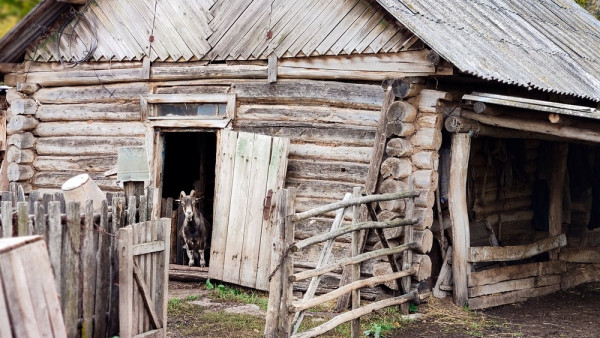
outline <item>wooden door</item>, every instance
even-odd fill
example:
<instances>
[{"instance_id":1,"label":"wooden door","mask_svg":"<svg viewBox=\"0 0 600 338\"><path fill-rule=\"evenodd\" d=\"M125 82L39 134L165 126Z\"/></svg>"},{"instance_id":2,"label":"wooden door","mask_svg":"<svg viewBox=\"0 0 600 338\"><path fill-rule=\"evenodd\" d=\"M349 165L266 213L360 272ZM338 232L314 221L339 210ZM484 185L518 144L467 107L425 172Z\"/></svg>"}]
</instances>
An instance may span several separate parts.
<instances>
[{"instance_id":1,"label":"wooden door","mask_svg":"<svg viewBox=\"0 0 600 338\"><path fill-rule=\"evenodd\" d=\"M150 336L159 337L166 337L169 251L171 221L168 217L157 220L138 223L119 229L119 245L118 249L119 261L119 319L120 337Z\"/></svg>"},{"instance_id":2,"label":"wooden door","mask_svg":"<svg viewBox=\"0 0 600 338\"><path fill-rule=\"evenodd\" d=\"M209 277L215 279L262 290L268 290L268 283L273 226L272 213L275 197L268 198L270 190L272 195L284 185L289 147L289 139L226 130L222 130L219 135L217 151L214 216L209 271Z\"/></svg>"}]
</instances>

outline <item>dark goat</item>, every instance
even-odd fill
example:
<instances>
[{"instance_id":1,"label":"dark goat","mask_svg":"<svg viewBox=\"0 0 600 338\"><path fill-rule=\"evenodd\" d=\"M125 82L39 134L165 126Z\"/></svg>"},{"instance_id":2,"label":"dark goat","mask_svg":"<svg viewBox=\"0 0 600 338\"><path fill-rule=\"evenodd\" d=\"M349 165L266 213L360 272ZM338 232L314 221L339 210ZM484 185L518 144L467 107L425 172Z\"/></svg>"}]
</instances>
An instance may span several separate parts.
<instances>
[{"instance_id":1,"label":"dark goat","mask_svg":"<svg viewBox=\"0 0 600 338\"><path fill-rule=\"evenodd\" d=\"M201 267L206 266L204 255L207 248L210 224L196 206L196 201L200 198L196 198L196 194L193 189L188 197L182 190L180 196L180 209L179 218L184 220L181 229L181 235L184 241L184 248L186 249L189 260L189 266L193 266L197 256Z\"/></svg>"}]
</instances>

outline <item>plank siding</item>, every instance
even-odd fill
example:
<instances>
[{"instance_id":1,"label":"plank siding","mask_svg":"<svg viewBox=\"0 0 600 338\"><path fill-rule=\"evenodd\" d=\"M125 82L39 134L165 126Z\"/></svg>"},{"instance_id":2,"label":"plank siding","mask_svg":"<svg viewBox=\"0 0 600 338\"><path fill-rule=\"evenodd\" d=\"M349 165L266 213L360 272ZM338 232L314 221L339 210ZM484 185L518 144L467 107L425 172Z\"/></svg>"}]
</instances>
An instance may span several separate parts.
<instances>
[{"instance_id":1,"label":"plank siding","mask_svg":"<svg viewBox=\"0 0 600 338\"><path fill-rule=\"evenodd\" d=\"M70 44L65 35L58 45L64 58L75 59L86 54L89 42L94 37L98 36L98 45L91 55L91 61L105 61L140 60L146 56L152 61L229 60L239 59L266 59L273 50L280 57L287 57L363 53L392 52L399 34L404 35L402 27L376 3L368 0L288 1L244 0L231 7L226 0L219 0L209 7L190 0L168 0L155 4L140 0L124 1L100 0L92 2L85 12L83 20L90 23L76 25L73 32L75 37ZM34 40L26 52L26 59L45 62L58 61L57 31L64 21L58 20L50 29L50 33ZM270 29L274 36L267 40L266 33ZM156 36L152 44L147 37L151 35Z\"/></svg>"}]
</instances>

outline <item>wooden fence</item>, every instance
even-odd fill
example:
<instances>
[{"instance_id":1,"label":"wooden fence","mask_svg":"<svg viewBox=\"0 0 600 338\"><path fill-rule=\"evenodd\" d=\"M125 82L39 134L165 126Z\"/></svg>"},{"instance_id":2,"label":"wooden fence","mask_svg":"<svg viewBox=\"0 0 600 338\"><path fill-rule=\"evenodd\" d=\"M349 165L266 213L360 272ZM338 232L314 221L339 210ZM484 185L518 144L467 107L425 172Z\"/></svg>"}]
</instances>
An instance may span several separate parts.
<instances>
[{"instance_id":1,"label":"wooden fence","mask_svg":"<svg viewBox=\"0 0 600 338\"><path fill-rule=\"evenodd\" d=\"M0 218L1 222L0 237L7 237L31 235L42 235L47 243L49 255L55 278L68 337L111 337L119 334L119 262L117 253L118 243L117 237L119 228L138 222L143 222L150 218L152 201L145 196L136 197L132 195L127 203L123 194L107 194L107 199L103 201L99 211L93 211L92 201L87 201L83 207L77 202L65 203L62 193L44 194L33 191L27 197L20 187L3 193L0 205ZM152 196L151 191L147 191L147 196Z\"/></svg>"},{"instance_id":2,"label":"wooden fence","mask_svg":"<svg viewBox=\"0 0 600 338\"><path fill-rule=\"evenodd\" d=\"M413 240L413 225L419 221L413 217L414 199L420 194L414 190L414 180L410 178L408 191L388 194L361 196L359 188L355 188L351 199L349 193L344 200L300 213L295 213L293 205L295 191L291 188L278 191L277 214L278 225L275 229L269 300L265 331L265 337L314 337L324 333L345 322L352 321L352 337L362 336L360 329L360 317L373 311L391 306L404 304L408 305L411 300L417 302L427 295L420 295L411 284L411 276L416 272L411 268L412 250L419 250L420 244ZM307 309L343 296L351 292L352 310L342 313L328 321L312 329L296 334L303 317L303 312ZM329 232L294 242L294 223L334 210L338 213ZM403 295L360 306L360 288L394 281L398 282L398 288L403 291ZM333 291L313 298L321 276L331 271L346 266L352 266L352 277L350 283ZM406 198L405 219L377 222L371 203ZM309 246L325 242L316 269L293 273L293 253ZM389 274L360 280L360 262L387 255L393 272ZM347 233L352 233L352 253L351 257L327 264L334 239ZM359 254L361 231L375 230L384 248L375 251ZM390 247L383 233L383 229L403 226L405 232L404 243L396 247ZM312 279L302 300L294 302L292 297L293 283L310 278ZM352 225L340 227L345 208L353 206ZM366 205L369 214L373 222L359 222L362 204ZM397 266L394 255L403 253L402 267Z\"/></svg>"}]
</instances>

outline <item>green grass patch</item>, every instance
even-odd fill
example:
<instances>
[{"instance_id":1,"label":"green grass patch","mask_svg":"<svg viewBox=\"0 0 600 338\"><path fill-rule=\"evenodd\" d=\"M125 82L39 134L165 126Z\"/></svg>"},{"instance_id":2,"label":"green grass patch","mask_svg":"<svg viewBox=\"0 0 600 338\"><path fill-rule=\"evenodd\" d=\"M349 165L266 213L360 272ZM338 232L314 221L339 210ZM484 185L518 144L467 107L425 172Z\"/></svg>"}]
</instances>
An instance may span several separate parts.
<instances>
[{"instance_id":1,"label":"green grass patch","mask_svg":"<svg viewBox=\"0 0 600 338\"><path fill-rule=\"evenodd\" d=\"M208 279L206 282L206 289L214 291L209 296L210 298L226 302L234 302L246 304L256 304L261 310L266 311L268 306L268 297L256 291L243 289L238 287L233 287L222 283L214 284Z\"/></svg>"}]
</instances>

